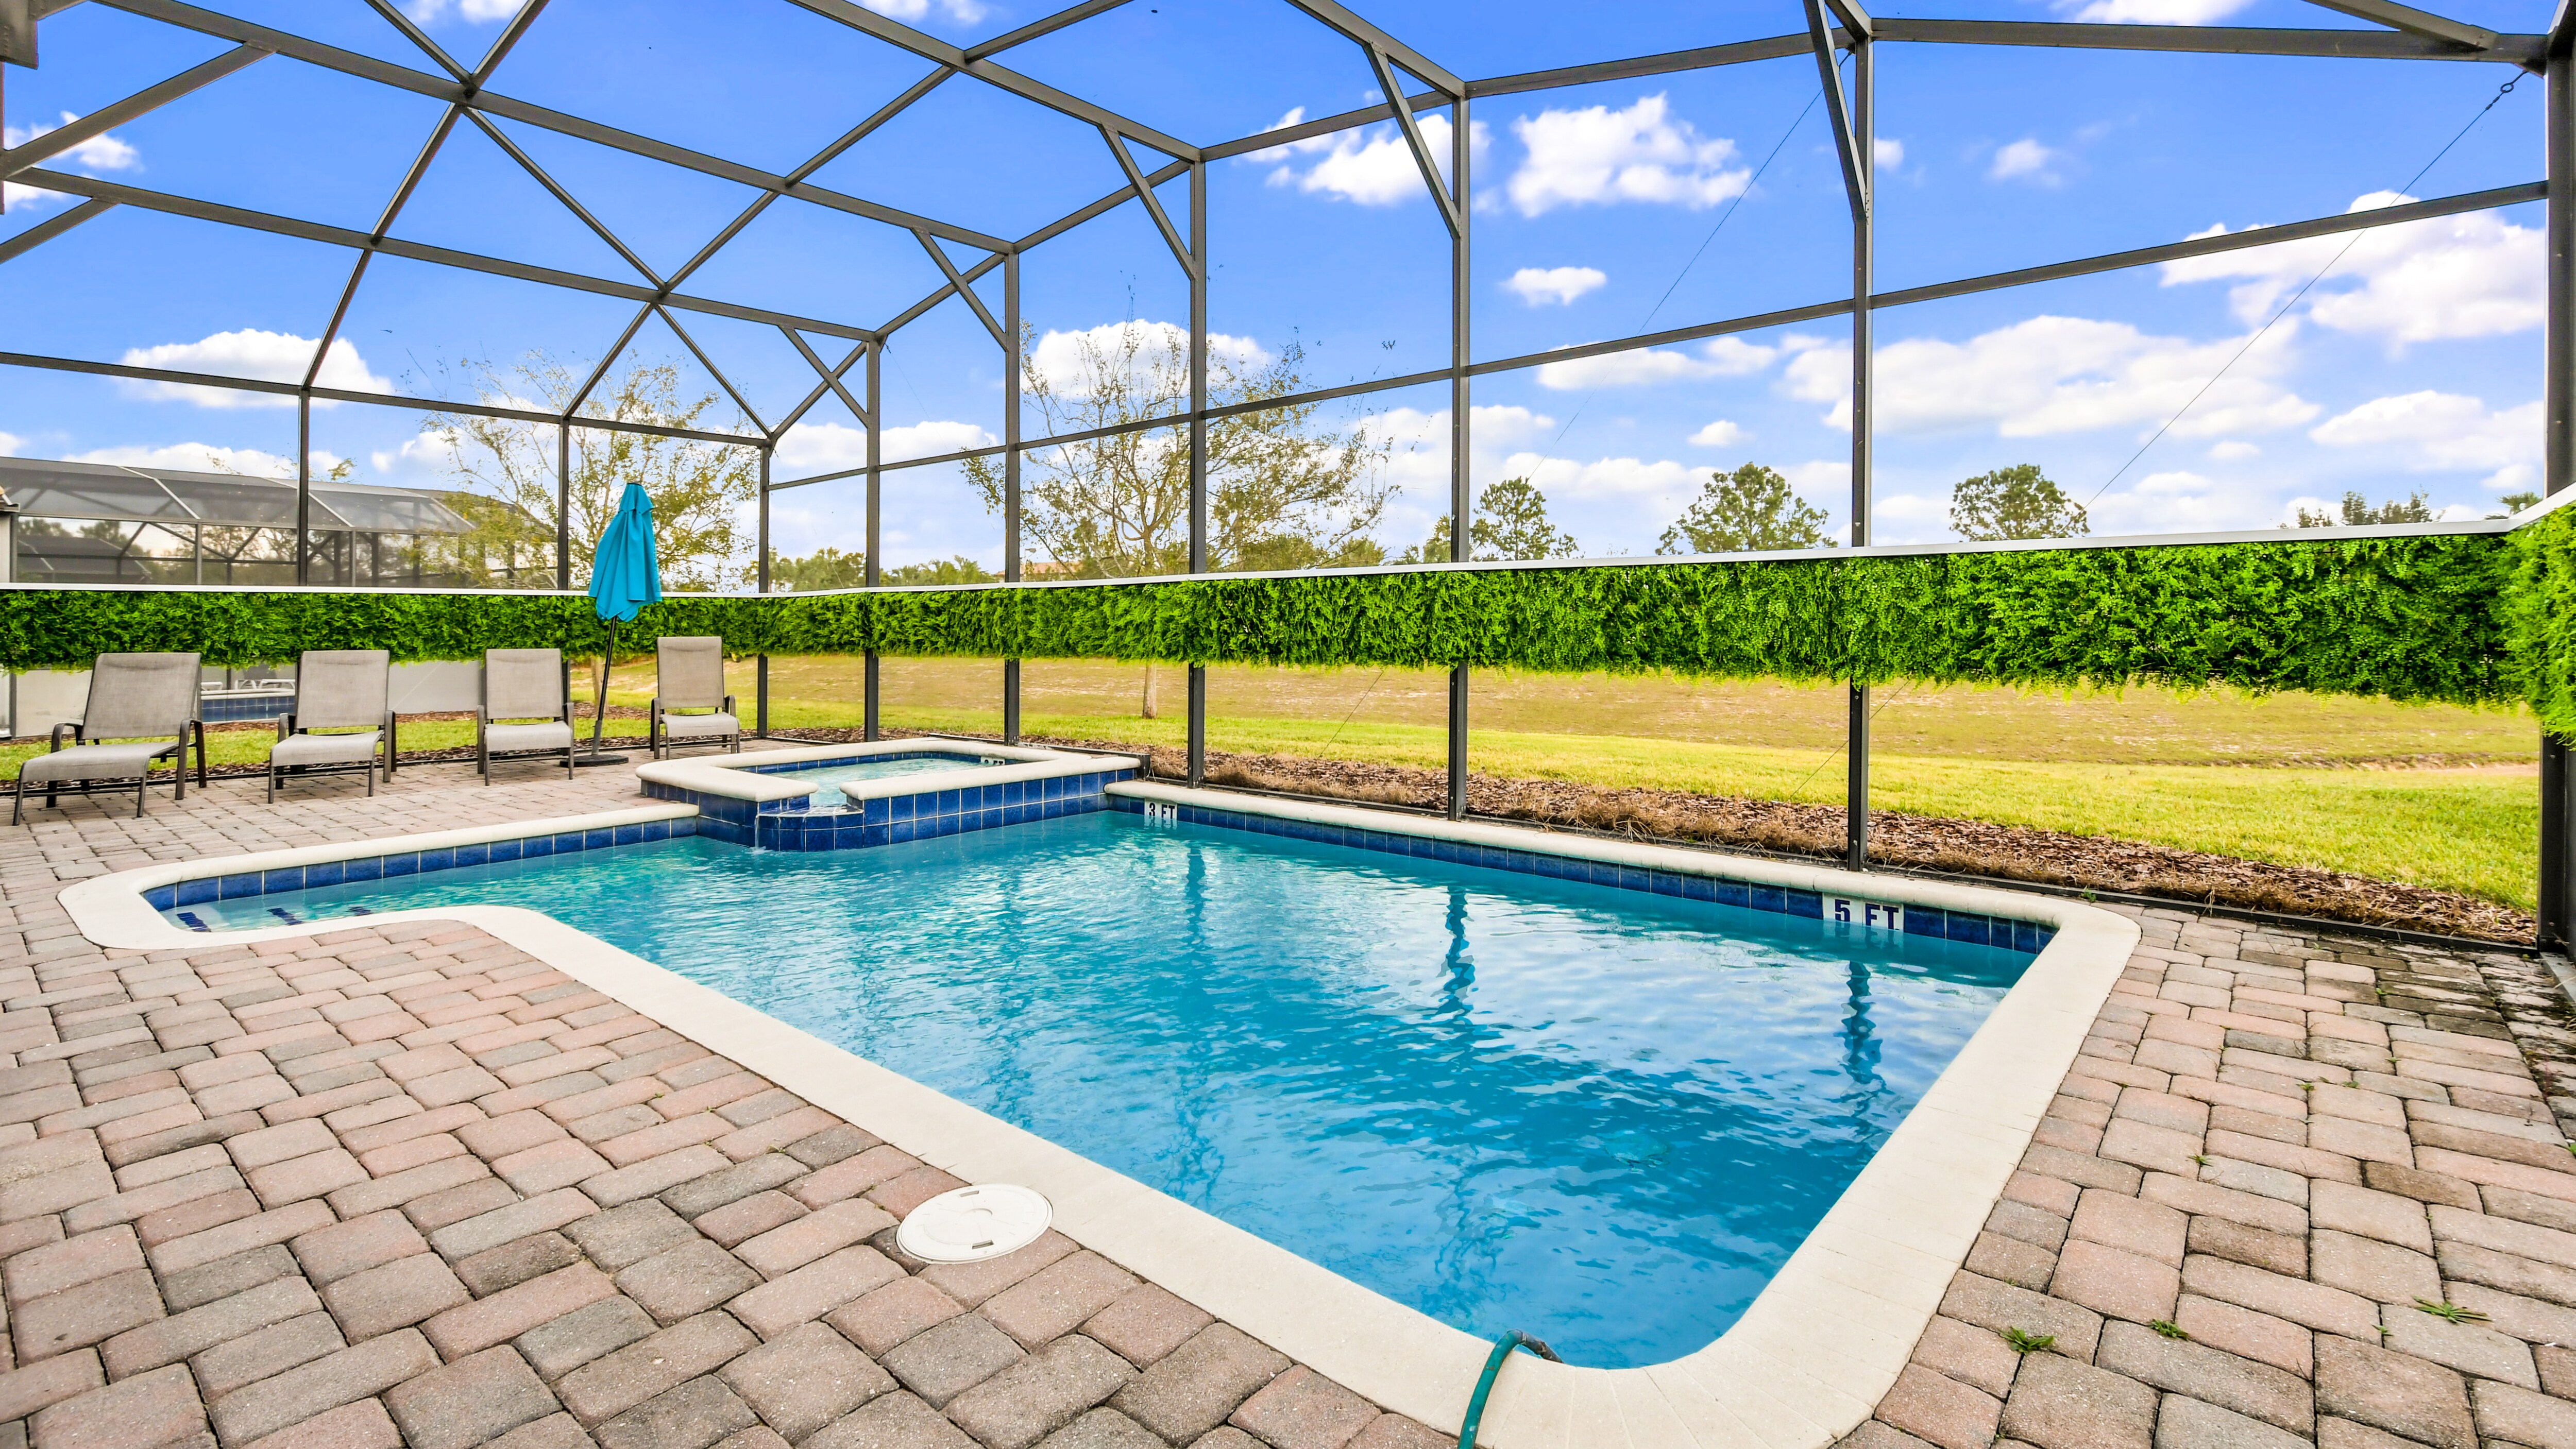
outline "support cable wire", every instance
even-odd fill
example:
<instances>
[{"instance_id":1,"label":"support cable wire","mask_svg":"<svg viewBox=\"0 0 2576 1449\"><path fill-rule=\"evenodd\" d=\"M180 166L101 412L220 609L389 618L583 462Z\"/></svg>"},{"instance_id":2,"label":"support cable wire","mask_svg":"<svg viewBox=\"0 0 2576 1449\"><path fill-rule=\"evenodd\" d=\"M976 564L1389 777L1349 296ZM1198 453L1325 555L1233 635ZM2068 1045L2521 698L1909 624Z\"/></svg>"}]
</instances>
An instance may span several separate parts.
<instances>
[{"instance_id":1,"label":"support cable wire","mask_svg":"<svg viewBox=\"0 0 2576 1449\"><path fill-rule=\"evenodd\" d=\"M1636 331L1644 332L1677 290L1781 152L1822 98L1821 90L1811 93L1808 103L1785 131L1747 182L1744 190L1731 200L1712 228L1644 318ZM1595 390L1587 393L1551 443L1551 449L1563 440L1594 395Z\"/></svg>"},{"instance_id":2,"label":"support cable wire","mask_svg":"<svg viewBox=\"0 0 2576 1449\"><path fill-rule=\"evenodd\" d=\"M2167 434L2255 345L2346 257L2370 229L2357 229L2329 261L2285 302L2212 377L2109 477L2087 501L2088 508ZM2401 196L2411 196L2419 183L2504 97L2513 92L2525 73L2519 72L2505 82L2477 113L2398 190Z\"/></svg>"}]
</instances>

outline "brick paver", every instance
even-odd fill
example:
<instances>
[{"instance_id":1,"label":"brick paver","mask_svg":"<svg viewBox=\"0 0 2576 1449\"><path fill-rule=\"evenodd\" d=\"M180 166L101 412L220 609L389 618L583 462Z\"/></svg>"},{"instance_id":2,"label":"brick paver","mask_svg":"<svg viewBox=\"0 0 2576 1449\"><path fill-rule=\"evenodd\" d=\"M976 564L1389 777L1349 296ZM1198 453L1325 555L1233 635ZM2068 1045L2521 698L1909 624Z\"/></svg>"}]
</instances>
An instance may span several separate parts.
<instances>
[{"instance_id":1,"label":"brick paver","mask_svg":"<svg viewBox=\"0 0 2576 1449\"><path fill-rule=\"evenodd\" d=\"M2144 939L2012 1183L1897 1386L1849 1449L1975 1449L2002 1439L2049 1449L2267 1449L2313 1442L2336 1449L2531 1449L2576 1443L2576 1374L2566 1369L2576 1324L2576 1011L2538 962L2277 931L2172 910L2142 913Z\"/></svg>"},{"instance_id":2,"label":"brick paver","mask_svg":"<svg viewBox=\"0 0 2576 1449\"><path fill-rule=\"evenodd\" d=\"M594 811L634 803L632 772L612 768L487 790L453 767L418 767L371 799L334 783L305 784L271 807L232 783L134 821L80 800L0 839L0 1444L453 1449L668 1449L940 1445L952 1449L1175 1449L1234 1417L1283 1449L1429 1449L1440 1437L1305 1370L1269 1394L1288 1361L1058 1234L993 1264L935 1267L896 1251L899 1217L955 1180L471 928L427 924L153 955L102 952L77 935L54 897L65 881L150 862ZM2546 1423L2524 1402L2496 1398L2476 1410L2499 1423ZM1230 1427L1224 1445L1261 1443Z\"/></svg>"}]
</instances>

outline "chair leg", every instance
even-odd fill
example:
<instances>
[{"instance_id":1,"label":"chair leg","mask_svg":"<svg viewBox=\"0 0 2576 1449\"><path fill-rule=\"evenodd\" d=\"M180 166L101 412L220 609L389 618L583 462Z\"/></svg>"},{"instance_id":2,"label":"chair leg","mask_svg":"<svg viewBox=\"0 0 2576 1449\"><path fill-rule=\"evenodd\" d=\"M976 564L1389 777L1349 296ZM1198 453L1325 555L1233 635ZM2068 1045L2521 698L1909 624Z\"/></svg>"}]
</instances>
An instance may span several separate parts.
<instances>
[{"instance_id":1,"label":"chair leg","mask_svg":"<svg viewBox=\"0 0 2576 1449\"><path fill-rule=\"evenodd\" d=\"M266 771L267 783L266 802L273 804L275 800L278 777L277 767L272 763Z\"/></svg>"},{"instance_id":2,"label":"chair leg","mask_svg":"<svg viewBox=\"0 0 2576 1449\"><path fill-rule=\"evenodd\" d=\"M13 799L12 819L11 824L15 826L23 823L23 804L26 792L24 779L22 775L15 783L15 791Z\"/></svg>"},{"instance_id":3,"label":"chair leg","mask_svg":"<svg viewBox=\"0 0 2576 1449\"><path fill-rule=\"evenodd\" d=\"M366 776L367 796L372 798L376 791L376 761L371 757L368 761L365 768Z\"/></svg>"},{"instance_id":4,"label":"chair leg","mask_svg":"<svg viewBox=\"0 0 2576 1449\"><path fill-rule=\"evenodd\" d=\"M135 818L140 819L145 817L149 778L147 773L138 778L137 791L137 803ZM184 779L182 779L180 788L184 789Z\"/></svg>"}]
</instances>

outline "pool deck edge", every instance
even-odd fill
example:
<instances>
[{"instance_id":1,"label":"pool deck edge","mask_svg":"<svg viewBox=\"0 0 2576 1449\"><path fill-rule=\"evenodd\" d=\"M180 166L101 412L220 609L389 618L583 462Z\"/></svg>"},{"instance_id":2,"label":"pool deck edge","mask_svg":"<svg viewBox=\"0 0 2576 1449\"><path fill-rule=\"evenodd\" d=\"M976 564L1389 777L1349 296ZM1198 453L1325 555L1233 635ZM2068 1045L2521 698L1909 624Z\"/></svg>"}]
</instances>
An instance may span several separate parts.
<instances>
[{"instance_id":1,"label":"pool deck edge","mask_svg":"<svg viewBox=\"0 0 2576 1449\"><path fill-rule=\"evenodd\" d=\"M1822 1449L1867 1420L1908 1360L2140 937L2134 921L2078 901L1490 825L1475 825L1157 785L1113 785L1114 794L1680 870L2048 922L2058 933L1736 1325L1697 1353L1643 1370L1574 1369L1517 1356L1499 1383L1480 1438L1504 1449L1624 1440L1632 1449ZM716 1052L754 1063L782 1086L968 1181L1017 1181L1047 1194L1074 1239L1384 1406L1454 1433L1486 1348L1477 1340L1153 1189L531 909L465 905L372 915L370 924L449 919L474 925ZM203 859L112 873L66 885L59 898L84 936L104 947L153 951L203 950L207 938L168 924L141 892L206 871ZM561 828L681 817L694 807L658 806L404 838L426 849ZM239 870L317 863L381 850L377 839L224 858ZM332 921L223 933L240 942L313 936L348 926Z\"/></svg>"}]
</instances>

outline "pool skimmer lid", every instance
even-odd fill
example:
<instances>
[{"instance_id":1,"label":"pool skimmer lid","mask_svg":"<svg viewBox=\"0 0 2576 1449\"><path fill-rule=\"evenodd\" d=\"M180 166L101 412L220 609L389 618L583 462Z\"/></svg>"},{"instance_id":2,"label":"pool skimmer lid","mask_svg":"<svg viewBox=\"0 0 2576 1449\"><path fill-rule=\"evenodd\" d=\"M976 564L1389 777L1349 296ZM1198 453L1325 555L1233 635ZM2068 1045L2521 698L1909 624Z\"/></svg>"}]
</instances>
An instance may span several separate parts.
<instances>
[{"instance_id":1,"label":"pool skimmer lid","mask_svg":"<svg viewBox=\"0 0 2576 1449\"><path fill-rule=\"evenodd\" d=\"M1011 1184L985 1184L953 1190L926 1201L903 1219L896 1240L901 1251L923 1261L948 1263L981 1261L1007 1254L1036 1240L1051 1224L1051 1204L1033 1189Z\"/></svg>"}]
</instances>

